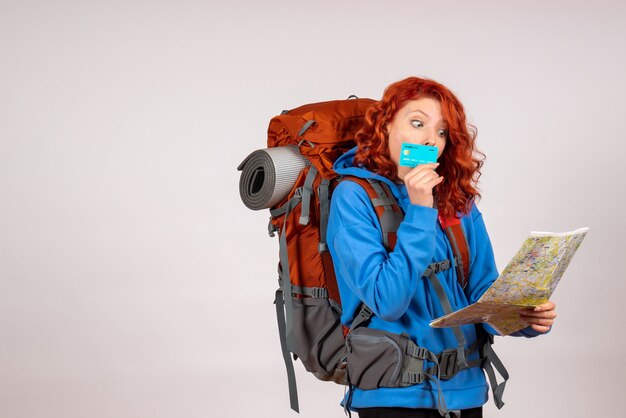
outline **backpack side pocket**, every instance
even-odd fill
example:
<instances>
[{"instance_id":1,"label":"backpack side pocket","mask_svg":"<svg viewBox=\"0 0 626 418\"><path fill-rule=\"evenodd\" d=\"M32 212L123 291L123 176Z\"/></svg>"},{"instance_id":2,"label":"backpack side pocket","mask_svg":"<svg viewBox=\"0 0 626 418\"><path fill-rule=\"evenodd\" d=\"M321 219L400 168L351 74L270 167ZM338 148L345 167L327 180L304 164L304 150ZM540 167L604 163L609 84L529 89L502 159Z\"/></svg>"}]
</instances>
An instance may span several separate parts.
<instances>
[{"instance_id":1,"label":"backpack side pocket","mask_svg":"<svg viewBox=\"0 0 626 418\"><path fill-rule=\"evenodd\" d=\"M405 353L409 339L407 335L390 333L385 331L362 327L354 330L348 335L346 343L347 349L347 366L350 383L359 388L367 390L382 387L401 387L401 374L405 360Z\"/></svg>"},{"instance_id":2,"label":"backpack side pocket","mask_svg":"<svg viewBox=\"0 0 626 418\"><path fill-rule=\"evenodd\" d=\"M339 314L332 306L327 298L293 298L293 327L295 347L293 352L300 358L307 371L312 372L318 379L334 381L341 384L345 384L345 371L342 364L346 354L345 340Z\"/></svg>"}]
</instances>

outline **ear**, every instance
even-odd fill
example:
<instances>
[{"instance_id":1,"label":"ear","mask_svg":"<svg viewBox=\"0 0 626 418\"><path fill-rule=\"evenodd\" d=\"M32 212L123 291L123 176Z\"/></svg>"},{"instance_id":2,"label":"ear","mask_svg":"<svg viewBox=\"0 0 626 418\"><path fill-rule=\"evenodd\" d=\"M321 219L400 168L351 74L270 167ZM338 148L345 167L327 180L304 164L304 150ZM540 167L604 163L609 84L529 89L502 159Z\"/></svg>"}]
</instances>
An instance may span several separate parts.
<instances>
[{"instance_id":1,"label":"ear","mask_svg":"<svg viewBox=\"0 0 626 418\"><path fill-rule=\"evenodd\" d=\"M386 122L384 124L383 129L384 127L384 131L389 137L391 126L391 125L398 116L398 114L397 112L392 116L390 118L388 114L385 115Z\"/></svg>"}]
</instances>

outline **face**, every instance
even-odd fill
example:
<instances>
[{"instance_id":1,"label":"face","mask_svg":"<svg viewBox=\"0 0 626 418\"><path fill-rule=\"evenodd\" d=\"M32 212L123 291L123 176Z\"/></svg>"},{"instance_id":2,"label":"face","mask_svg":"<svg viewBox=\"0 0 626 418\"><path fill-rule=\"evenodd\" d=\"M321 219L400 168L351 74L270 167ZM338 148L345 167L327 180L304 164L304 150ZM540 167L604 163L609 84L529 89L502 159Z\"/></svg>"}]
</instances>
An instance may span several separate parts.
<instances>
[{"instance_id":1,"label":"face","mask_svg":"<svg viewBox=\"0 0 626 418\"><path fill-rule=\"evenodd\" d=\"M396 113L394 117L386 127L389 137L389 150L391 159L398 167L398 176L401 180L412 168L399 165L401 146L403 142L415 144L434 146L438 147L438 158L440 157L445 147L448 134L447 127L442 115L440 102L435 99L427 97L407 101Z\"/></svg>"}]
</instances>

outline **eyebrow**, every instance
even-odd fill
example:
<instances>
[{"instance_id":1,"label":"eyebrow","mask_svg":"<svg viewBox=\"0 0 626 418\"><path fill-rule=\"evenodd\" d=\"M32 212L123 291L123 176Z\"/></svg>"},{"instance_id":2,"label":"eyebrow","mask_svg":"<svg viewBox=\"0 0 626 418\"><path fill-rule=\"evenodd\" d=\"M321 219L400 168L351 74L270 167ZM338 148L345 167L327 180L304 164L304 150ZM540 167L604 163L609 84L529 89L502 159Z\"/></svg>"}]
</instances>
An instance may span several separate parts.
<instances>
[{"instance_id":1,"label":"eyebrow","mask_svg":"<svg viewBox=\"0 0 626 418\"><path fill-rule=\"evenodd\" d=\"M416 110L411 110L409 113L409 114L417 112L421 113L425 116L430 120L431 118L429 115L422 111L418 109L414 109Z\"/></svg>"},{"instance_id":2,"label":"eyebrow","mask_svg":"<svg viewBox=\"0 0 626 418\"><path fill-rule=\"evenodd\" d=\"M424 115L428 120L432 120L432 118L427 114L421 110L417 109L413 110L412 110L406 115L409 115L413 113L418 112ZM448 126L444 119L443 121L444 129L448 129Z\"/></svg>"}]
</instances>

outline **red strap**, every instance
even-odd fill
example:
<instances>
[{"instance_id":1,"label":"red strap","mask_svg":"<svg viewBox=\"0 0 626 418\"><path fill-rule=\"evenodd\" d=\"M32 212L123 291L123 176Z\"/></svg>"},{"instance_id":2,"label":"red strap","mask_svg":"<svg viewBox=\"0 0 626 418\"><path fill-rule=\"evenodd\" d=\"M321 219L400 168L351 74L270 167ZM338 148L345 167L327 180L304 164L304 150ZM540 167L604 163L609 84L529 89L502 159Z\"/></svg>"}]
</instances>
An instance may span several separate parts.
<instances>
[{"instance_id":1,"label":"red strap","mask_svg":"<svg viewBox=\"0 0 626 418\"><path fill-rule=\"evenodd\" d=\"M469 276L469 257L470 255L466 237L459 218L455 217L444 217L439 213L438 220L452 247L455 257L461 265L457 265L457 275L460 285L465 289ZM367 193L371 200L379 197L368 181L361 178L350 176L346 176L341 180L348 180L353 181L361 185ZM388 250L393 251L397 239L397 235L396 231L391 231L388 235L389 246ZM378 218L381 219L385 209L381 205L374 208ZM397 204L393 206L393 210L402 214L402 211ZM391 193L387 189L386 193Z\"/></svg>"},{"instance_id":2,"label":"red strap","mask_svg":"<svg viewBox=\"0 0 626 418\"><path fill-rule=\"evenodd\" d=\"M355 182L363 187L371 201L379 197L373 187L366 179L353 176L346 176L341 179L341 181L347 180ZM388 242L388 246L387 250L390 252L394 250L397 240L397 231L389 231L387 235ZM386 208L382 206L374 206L374 209L380 223ZM393 194L383 182L379 180L379 182L385 191L393 199ZM396 204L392 205L392 210L403 216L402 209Z\"/></svg>"},{"instance_id":3,"label":"red strap","mask_svg":"<svg viewBox=\"0 0 626 418\"><path fill-rule=\"evenodd\" d=\"M455 217L443 217L442 214L439 214L438 217L439 222L443 230L451 226L456 225L460 225L460 219Z\"/></svg>"},{"instance_id":4,"label":"red strap","mask_svg":"<svg viewBox=\"0 0 626 418\"><path fill-rule=\"evenodd\" d=\"M439 222L451 245L457 261L460 265L457 265L457 272L458 280L462 288L466 287L469 277L469 271L470 255L466 237L459 218L454 217L448 218L444 217L439 214L438 218Z\"/></svg>"}]
</instances>

